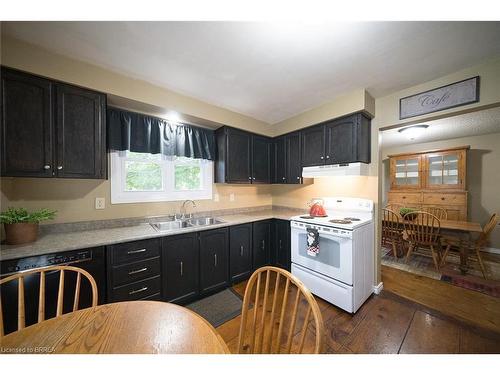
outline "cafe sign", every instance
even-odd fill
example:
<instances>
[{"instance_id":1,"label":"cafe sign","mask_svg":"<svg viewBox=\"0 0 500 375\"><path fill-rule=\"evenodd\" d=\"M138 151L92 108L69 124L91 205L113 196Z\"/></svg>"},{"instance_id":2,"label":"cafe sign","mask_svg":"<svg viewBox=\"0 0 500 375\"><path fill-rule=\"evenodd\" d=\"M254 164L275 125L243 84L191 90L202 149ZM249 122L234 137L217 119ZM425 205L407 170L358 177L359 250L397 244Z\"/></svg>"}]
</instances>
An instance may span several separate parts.
<instances>
[{"instance_id":1,"label":"cafe sign","mask_svg":"<svg viewBox=\"0 0 500 375\"><path fill-rule=\"evenodd\" d=\"M404 119L438 111L477 102L479 101L479 76L478 76L461 81L400 99L400 119Z\"/></svg>"}]
</instances>

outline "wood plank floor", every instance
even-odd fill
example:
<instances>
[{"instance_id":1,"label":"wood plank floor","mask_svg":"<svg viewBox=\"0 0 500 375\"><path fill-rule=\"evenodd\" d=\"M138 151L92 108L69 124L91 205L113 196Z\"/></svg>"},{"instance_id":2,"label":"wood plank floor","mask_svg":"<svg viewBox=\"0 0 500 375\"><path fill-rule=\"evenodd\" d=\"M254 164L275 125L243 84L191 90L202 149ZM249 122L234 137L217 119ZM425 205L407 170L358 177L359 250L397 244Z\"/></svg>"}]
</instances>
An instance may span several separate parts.
<instances>
[{"instance_id":1,"label":"wood plank floor","mask_svg":"<svg viewBox=\"0 0 500 375\"><path fill-rule=\"evenodd\" d=\"M388 291L437 311L445 315L475 327L479 327L488 330L494 331L500 334L500 299L478 292L459 287L437 280L422 276L417 275L386 266L382 266L382 278L384 285L384 290Z\"/></svg>"},{"instance_id":2,"label":"wood plank floor","mask_svg":"<svg viewBox=\"0 0 500 375\"><path fill-rule=\"evenodd\" d=\"M379 295L371 296L354 316L322 300L317 298L325 324L325 344L324 353L430 353L500 353L500 334L491 329L479 327L470 319L464 324L452 316L448 318L443 311L437 310L435 304L430 306L415 302L418 298L414 297L413 302L386 290ZM218 327L217 330L228 344L231 351L236 353L240 319L239 316ZM308 335L305 344L305 352L311 352L314 344L313 335ZM233 287L242 297L246 283L244 282ZM398 275L389 271L389 287ZM384 284L387 271L383 270ZM404 278L406 274L398 276Z\"/></svg>"}]
</instances>

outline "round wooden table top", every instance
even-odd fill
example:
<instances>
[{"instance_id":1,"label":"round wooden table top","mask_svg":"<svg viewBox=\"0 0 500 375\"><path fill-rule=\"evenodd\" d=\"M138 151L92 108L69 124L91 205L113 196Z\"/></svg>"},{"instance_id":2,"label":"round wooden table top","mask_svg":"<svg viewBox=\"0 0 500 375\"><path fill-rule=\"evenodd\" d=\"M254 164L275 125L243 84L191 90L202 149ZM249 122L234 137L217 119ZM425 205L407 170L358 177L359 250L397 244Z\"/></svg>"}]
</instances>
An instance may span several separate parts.
<instances>
[{"instance_id":1,"label":"round wooden table top","mask_svg":"<svg viewBox=\"0 0 500 375\"><path fill-rule=\"evenodd\" d=\"M226 354L230 352L223 339L209 323L197 314L186 308L169 303L149 301L135 301L108 304L73 312L33 325L0 338L0 345L2 353L114 353L147 354L152 353L191 354Z\"/></svg>"}]
</instances>

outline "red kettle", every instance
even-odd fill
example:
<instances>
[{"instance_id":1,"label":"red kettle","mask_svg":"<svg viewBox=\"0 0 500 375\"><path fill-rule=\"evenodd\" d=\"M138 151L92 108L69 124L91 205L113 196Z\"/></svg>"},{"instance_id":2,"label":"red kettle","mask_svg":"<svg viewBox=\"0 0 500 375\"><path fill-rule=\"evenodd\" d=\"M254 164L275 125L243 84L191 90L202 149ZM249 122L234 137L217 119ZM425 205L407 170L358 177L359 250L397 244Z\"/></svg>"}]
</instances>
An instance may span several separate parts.
<instances>
[{"instance_id":1,"label":"red kettle","mask_svg":"<svg viewBox=\"0 0 500 375\"><path fill-rule=\"evenodd\" d=\"M310 210L309 214L310 216L319 217L326 217L327 215L325 210L323 206L323 202L324 203L322 199L314 199L309 202Z\"/></svg>"}]
</instances>

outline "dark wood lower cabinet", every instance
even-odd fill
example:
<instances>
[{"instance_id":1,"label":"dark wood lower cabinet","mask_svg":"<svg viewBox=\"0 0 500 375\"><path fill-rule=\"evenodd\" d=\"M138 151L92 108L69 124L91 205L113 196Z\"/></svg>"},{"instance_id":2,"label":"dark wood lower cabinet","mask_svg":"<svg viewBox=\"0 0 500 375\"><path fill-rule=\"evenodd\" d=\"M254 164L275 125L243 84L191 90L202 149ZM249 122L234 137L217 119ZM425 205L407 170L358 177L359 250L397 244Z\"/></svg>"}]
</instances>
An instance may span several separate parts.
<instances>
[{"instance_id":1,"label":"dark wood lower cabinet","mask_svg":"<svg viewBox=\"0 0 500 375\"><path fill-rule=\"evenodd\" d=\"M235 283L247 278L252 274L252 246L251 242L252 238L252 223L229 227L229 243L230 271L230 282Z\"/></svg>"},{"instance_id":2,"label":"dark wood lower cabinet","mask_svg":"<svg viewBox=\"0 0 500 375\"><path fill-rule=\"evenodd\" d=\"M200 255L200 294L207 294L225 288L228 284L229 274L228 239L228 228L222 228L201 232L199 233Z\"/></svg>"},{"instance_id":3,"label":"dark wood lower cabinet","mask_svg":"<svg viewBox=\"0 0 500 375\"><path fill-rule=\"evenodd\" d=\"M254 270L267 265L271 264L271 250L272 244L271 240L272 228L272 220L257 222L253 223L253 268Z\"/></svg>"},{"instance_id":4,"label":"dark wood lower cabinet","mask_svg":"<svg viewBox=\"0 0 500 375\"><path fill-rule=\"evenodd\" d=\"M275 252L275 265L290 271L291 267L291 259L290 236L290 222L287 220L275 220L274 223L275 242L274 246Z\"/></svg>"},{"instance_id":5,"label":"dark wood lower cabinet","mask_svg":"<svg viewBox=\"0 0 500 375\"><path fill-rule=\"evenodd\" d=\"M197 233L190 233L185 235L171 236L163 238L163 260L162 271L164 278L165 301L169 302L183 304L195 299L199 293L199 246Z\"/></svg>"}]
</instances>

